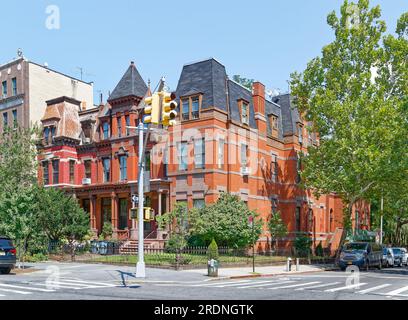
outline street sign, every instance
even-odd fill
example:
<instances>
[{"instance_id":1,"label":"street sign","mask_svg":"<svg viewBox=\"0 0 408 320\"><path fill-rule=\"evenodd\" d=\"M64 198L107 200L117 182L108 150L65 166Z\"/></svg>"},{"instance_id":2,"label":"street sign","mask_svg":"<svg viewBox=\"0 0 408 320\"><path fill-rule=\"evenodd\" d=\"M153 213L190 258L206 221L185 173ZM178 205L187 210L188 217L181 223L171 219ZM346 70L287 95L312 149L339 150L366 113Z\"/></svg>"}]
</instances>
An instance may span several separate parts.
<instances>
[{"instance_id":1,"label":"street sign","mask_svg":"<svg viewBox=\"0 0 408 320\"><path fill-rule=\"evenodd\" d=\"M139 200L138 195L134 194L132 194L131 198L133 203L136 204L138 204Z\"/></svg>"}]
</instances>

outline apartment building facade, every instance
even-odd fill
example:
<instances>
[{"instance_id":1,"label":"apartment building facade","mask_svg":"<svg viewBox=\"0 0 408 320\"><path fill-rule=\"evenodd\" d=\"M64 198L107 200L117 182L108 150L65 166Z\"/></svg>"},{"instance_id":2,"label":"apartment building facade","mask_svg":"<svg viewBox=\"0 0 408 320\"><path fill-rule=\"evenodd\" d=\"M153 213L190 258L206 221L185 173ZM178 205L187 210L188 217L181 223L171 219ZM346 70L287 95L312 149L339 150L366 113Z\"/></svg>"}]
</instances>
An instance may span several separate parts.
<instances>
[{"instance_id":1,"label":"apartment building facade","mask_svg":"<svg viewBox=\"0 0 408 320\"><path fill-rule=\"evenodd\" d=\"M343 204L335 194L324 195L316 199L310 190L303 190L300 186L300 152L307 153L307 146L318 143L318 137L308 132L307 125L293 104L293 98L288 94L268 99L265 95L265 86L257 81L250 90L229 79L224 66L215 59L208 59L183 66L176 92L179 105L177 126L169 128L156 127L149 140L146 156L146 206L151 206L158 216L170 210L176 202L185 202L189 208L214 203L223 191L235 194L247 203L248 207L258 213L265 223L264 231L256 247L260 251L269 249L271 241L266 222L273 212L279 211L288 227L289 233L281 242L283 246L290 247L298 234L307 234L312 238L315 246L321 242L324 247L335 246L334 241L343 226ZM95 234L100 234L105 222L112 222L115 238L137 240L137 223L130 219L131 195L137 193L138 132L128 127L136 127L143 118L142 99L152 93L132 62L106 103L96 108L82 110L80 101L67 97L62 97L47 101L47 106L42 122L44 129L44 138L41 145L39 178L46 186L58 186L75 195L91 218L91 227ZM362 204L355 207L354 224L360 228L369 228L369 206ZM161 242L166 238L166 231L158 230L155 221L145 222L145 237L149 240Z\"/></svg>"},{"instance_id":2,"label":"apartment building facade","mask_svg":"<svg viewBox=\"0 0 408 320\"><path fill-rule=\"evenodd\" d=\"M51 69L45 65L41 65L24 58L21 53L19 57L10 62L0 65L0 133L5 126L19 125L26 128L35 123L39 125L46 108L46 101L59 96L67 96L79 100L84 108L93 106L93 84L84 82Z\"/></svg>"}]
</instances>

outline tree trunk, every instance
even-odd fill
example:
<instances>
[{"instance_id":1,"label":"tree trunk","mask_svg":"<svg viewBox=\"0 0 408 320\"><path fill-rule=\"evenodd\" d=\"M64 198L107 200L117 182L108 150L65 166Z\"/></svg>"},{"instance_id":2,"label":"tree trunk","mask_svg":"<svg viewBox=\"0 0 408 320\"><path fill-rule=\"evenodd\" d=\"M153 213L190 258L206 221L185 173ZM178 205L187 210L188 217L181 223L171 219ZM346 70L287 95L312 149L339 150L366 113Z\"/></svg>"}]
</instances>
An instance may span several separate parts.
<instances>
[{"instance_id":1,"label":"tree trunk","mask_svg":"<svg viewBox=\"0 0 408 320\"><path fill-rule=\"evenodd\" d=\"M342 246L343 247L347 234L346 221L344 221L343 225L343 229L340 242L336 254L335 260L338 261L340 256L341 250ZM346 213L348 218L351 219L352 211L353 206L356 200L352 201L351 200L349 204L347 207L347 211ZM351 227L352 229L352 224Z\"/></svg>"}]
</instances>

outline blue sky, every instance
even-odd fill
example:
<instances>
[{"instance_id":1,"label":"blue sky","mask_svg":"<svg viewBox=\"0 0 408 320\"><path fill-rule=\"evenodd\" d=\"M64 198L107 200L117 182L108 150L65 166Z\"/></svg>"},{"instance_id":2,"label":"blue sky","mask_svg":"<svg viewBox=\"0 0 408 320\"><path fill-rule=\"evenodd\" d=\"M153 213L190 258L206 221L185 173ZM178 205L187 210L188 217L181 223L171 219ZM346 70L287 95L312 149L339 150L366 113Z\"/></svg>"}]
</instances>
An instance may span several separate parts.
<instances>
[{"instance_id":1,"label":"blue sky","mask_svg":"<svg viewBox=\"0 0 408 320\"><path fill-rule=\"evenodd\" d=\"M291 72L303 70L310 59L320 54L321 48L333 39L333 35L326 23L326 15L333 10L338 10L343 0L249 0L168 1L149 1L127 0L105 1L90 0L82 1L54 0L21 0L17 1L2 1L0 8L2 13L0 63L4 63L15 57L17 48L21 47L27 58L40 64L47 62L51 68L79 78L81 73L77 67L82 67L84 81L94 81L96 97L100 89L106 99L108 91L112 91L132 59L145 80L151 78L153 87L164 74L171 89L175 89L182 67L186 63L213 57L225 65L230 76L237 74L263 82L267 87L287 90L287 81ZM398 17L408 10L408 0L371 0L372 5L380 4L389 32L394 32ZM50 5L57 5L60 10L60 30L50 30L46 28L46 8Z\"/></svg>"}]
</instances>

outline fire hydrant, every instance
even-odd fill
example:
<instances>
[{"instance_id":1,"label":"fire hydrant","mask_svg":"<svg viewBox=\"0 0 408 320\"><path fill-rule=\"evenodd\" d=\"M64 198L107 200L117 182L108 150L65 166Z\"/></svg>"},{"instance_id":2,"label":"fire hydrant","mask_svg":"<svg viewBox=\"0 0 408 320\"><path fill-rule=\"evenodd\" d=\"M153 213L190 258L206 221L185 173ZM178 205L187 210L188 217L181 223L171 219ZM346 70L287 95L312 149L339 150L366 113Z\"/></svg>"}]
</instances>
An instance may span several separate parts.
<instances>
[{"instance_id":1,"label":"fire hydrant","mask_svg":"<svg viewBox=\"0 0 408 320\"><path fill-rule=\"evenodd\" d=\"M287 259L287 270L288 272L291 271L292 264L292 260L289 256Z\"/></svg>"}]
</instances>

